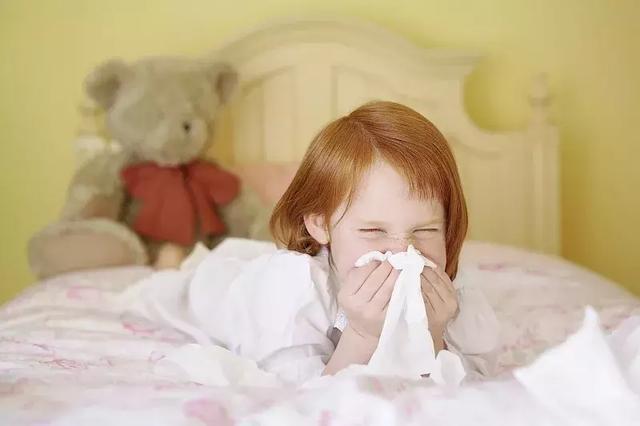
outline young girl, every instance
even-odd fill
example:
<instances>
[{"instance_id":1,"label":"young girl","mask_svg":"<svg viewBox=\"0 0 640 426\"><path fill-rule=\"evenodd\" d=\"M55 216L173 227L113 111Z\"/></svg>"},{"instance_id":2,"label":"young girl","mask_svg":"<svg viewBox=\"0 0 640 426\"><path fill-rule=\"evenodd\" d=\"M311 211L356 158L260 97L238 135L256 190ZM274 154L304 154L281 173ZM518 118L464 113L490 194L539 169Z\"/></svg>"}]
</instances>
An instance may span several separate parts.
<instances>
[{"instance_id":1,"label":"young girl","mask_svg":"<svg viewBox=\"0 0 640 426\"><path fill-rule=\"evenodd\" d=\"M392 102L372 102L325 126L312 142L291 184L276 206L270 222L272 234L282 251L258 242L230 240L214 249L191 273L184 275L173 293L159 291L158 274L155 279L156 304L170 321L198 339L210 339L235 353L255 360L261 368L297 383L322 374L333 374L352 364L366 364L376 349L395 282L399 274L388 262L373 262L358 268L353 265L360 256L371 251L403 252L410 244L438 266L434 269L425 267L421 275L422 293L435 350L448 349L461 357L468 373L491 374L492 352L497 345L498 325L492 309L472 283L463 282L461 292L455 289L452 280L458 279L458 259L467 228L467 210L454 158L446 140L431 122L410 108ZM346 323L343 332L337 331L337 321ZM165 272L165 281L175 281L175 276Z\"/></svg>"}]
</instances>

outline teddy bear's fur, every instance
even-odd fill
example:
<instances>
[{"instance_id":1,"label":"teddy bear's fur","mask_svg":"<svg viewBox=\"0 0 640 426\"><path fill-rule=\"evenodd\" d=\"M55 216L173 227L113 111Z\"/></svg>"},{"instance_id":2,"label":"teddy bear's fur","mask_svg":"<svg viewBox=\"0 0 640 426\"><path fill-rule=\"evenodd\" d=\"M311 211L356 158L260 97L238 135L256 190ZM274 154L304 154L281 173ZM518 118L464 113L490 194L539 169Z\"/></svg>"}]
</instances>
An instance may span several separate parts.
<instances>
[{"instance_id":1,"label":"teddy bear's fur","mask_svg":"<svg viewBox=\"0 0 640 426\"><path fill-rule=\"evenodd\" d=\"M105 111L106 127L110 136L122 149L103 151L83 164L72 178L61 218L35 235L29 242L29 260L32 271L40 278L71 271L112 266L155 263L158 267L170 267L178 265L189 248L169 243L146 241L134 232L130 225L138 207L124 191L120 173L125 166L142 162L152 162L162 166L173 166L187 163L202 156L207 150L218 111L231 95L237 80L236 73L228 65L175 58L151 58L128 64L116 59L106 62L89 75L85 82L85 88L89 97ZM233 202L217 208L227 226L227 235L246 237L264 237L264 229L257 230L259 208L257 198L244 187Z\"/></svg>"}]
</instances>

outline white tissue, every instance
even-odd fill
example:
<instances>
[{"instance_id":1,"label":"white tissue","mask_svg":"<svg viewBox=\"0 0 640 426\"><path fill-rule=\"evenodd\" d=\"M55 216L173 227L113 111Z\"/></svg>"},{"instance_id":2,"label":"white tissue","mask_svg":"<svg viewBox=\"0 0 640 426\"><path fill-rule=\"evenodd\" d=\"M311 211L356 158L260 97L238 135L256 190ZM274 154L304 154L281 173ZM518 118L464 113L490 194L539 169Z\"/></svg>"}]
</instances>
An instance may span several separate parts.
<instances>
[{"instance_id":1,"label":"white tissue","mask_svg":"<svg viewBox=\"0 0 640 426\"><path fill-rule=\"evenodd\" d=\"M608 342L615 354L619 364L626 374L628 383L636 393L640 394L640 316L635 316L627 319L617 327L615 331L607 338Z\"/></svg>"},{"instance_id":2,"label":"white tissue","mask_svg":"<svg viewBox=\"0 0 640 426\"><path fill-rule=\"evenodd\" d=\"M435 365L431 372L430 378L437 384L442 385L455 386L459 386L466 374L462 363L459 357L455 354L447 350L442 350L436 355Z\"/></svg>"},{"instance_id":3,"label":"white tissue","mask_svg":"<svg viewBox=\"0 0 640 426\"><path fill-rule=\"evenodd\" d=\"M411 379L416 379L428 374L436 383L457 386L466 375L461 360L457 355L447 351L441 351L436 359L433 341L428 328L428 321L422 295L420 275L425 266L435 268L435 264L423 256L411 244L406 251L397 254L376 252L367 253L358 259L355 264L358 268L374 260L383 261L388 260L395 269L401 270L394 287L378 345L365 371L369 374L388 375Z\"/></svg>"},{"instance_id":4,"label":"white tissue","mask_svg":"<svg viewBox=\"0 0 640 426\"><path fill-rule=\"evenodd\" d=\"M598 315L593 308L587 306L582 327L561 344L545 352L528 367L518 369L513 372L516 379L544 406L567 419L558 424L629 424L629 419L640 419L640 397L630 389L633 384L632 367L640 355L640 341L637 334L639 322L637 318L633 319L634 327L621 327L608 341L599 325ZM626 359L626 364L620 364L617 356L635 354ZM575 418L577 413L582 414L582 418Z\"/></svg>"},{"instance_id":5,"label":"white tissue","mask_svg":"<svg viewBox=\"0 0 640 426\"><path fill-rule=\"evenodd\" d=\"M375 260L382 262L389 260L393 266L393 262L400 263L402 258L406 258L410 253L419 255L425 266L435 269L437 267L435 263L421 255L412 245L410 245L407 252L403 252L395 254L389 251L382 253L378 251L373 251L365 254L356 260L354 267L361 267ZM397 260L391 261L392 258Z\"/></svg>"}]
</instances>

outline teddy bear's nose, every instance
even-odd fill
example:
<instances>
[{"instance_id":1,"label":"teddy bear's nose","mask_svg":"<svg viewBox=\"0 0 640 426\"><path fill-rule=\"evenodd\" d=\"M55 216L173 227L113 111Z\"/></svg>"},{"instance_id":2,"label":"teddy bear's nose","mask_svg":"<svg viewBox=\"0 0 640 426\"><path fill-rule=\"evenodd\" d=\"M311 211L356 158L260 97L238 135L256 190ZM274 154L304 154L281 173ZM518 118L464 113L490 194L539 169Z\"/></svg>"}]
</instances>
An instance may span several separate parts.
<instances>
[{"instance_id":1,"label":"teddy bear's nose","mask_svg":"<svg viewBox=\"0 0 640 426\"><path fill-rule=\"evenodd\" d=\"M190 123L187 121L186 121L182 123L182 126L185 132L188 134L191 128L191 123Z\"/></svg>"}]
</instances>

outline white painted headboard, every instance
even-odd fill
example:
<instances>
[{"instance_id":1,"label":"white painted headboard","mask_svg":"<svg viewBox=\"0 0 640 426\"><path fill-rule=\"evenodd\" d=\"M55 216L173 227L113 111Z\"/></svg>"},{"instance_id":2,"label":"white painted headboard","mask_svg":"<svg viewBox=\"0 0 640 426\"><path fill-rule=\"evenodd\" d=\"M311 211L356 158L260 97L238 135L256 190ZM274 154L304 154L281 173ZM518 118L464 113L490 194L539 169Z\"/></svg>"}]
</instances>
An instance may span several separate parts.
<instances>
[{"instance_id":1,"label":"white painted headboard","mask_svg":"<svg viewBox=\"0 0 640 426\"><path fill-rule=\"evenodd\" d=\"M500 242L550 253L559 252L559 199L557 131L547 120L548 96L544 79L536 80L530 99L533 115L528 127L520 131L499 133L481 130L467 116L463 103L464 80L479 60L480 56L445 50L424 49L384 29L360 22L325 20L295 20L259 28L223 45L214 55L235 66L240 75L239 90L222 120L217 136L218 152L230 163L289 162L300 160L316 132L329 121L352 110L366 101L380 99L401 102L419 111L439 127L453 147L460 171L470 216L469 238Z\"/></svg>"}]
</instances>

